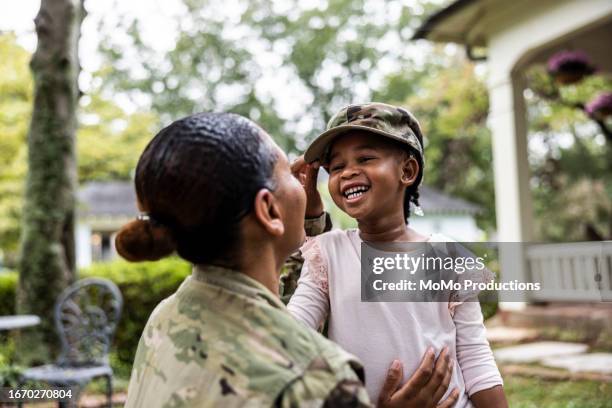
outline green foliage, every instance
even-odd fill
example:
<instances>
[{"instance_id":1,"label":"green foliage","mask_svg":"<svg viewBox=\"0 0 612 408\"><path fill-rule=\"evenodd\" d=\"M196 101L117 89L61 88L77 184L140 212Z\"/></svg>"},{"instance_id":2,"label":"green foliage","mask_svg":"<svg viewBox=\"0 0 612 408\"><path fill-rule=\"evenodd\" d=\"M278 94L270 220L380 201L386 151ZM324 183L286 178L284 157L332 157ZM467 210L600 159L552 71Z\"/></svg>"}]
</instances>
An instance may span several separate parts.
<instances>
[{"instance_id":1,"label":"green foliage","mask_svg":"<svg viewBox=\"0 0 612 408\"><path fill-rule=\"evenodd\" d=\"M16 37L11 33L0 35L0 90L0 229L0 255L5 257L4 262L9 264L14 263L19 235L19 226L25 175L27 170L26 163L27 148L25 142L32 106L33 83L30 75L28 66L30 57L29 53L16 44Z\"/></svg>"},{"instance_id":2,"label":"green foliage","mask_svg":"<svg viewBox=\"0 0 612 408\"><path fill-rule=\"evenodd\" d=\"M324 205L325 210L329 212L334 228L346 229L353 228L357 228L357 221L344 212L334 203L329 191L327 183L318 183L318 191L320 192Z\"/></svg>"},{"instance_id":3,"label":"green foliage","mask_svg":"<svg viewBox=\"0 0 612 408\"><path fill-rule=\"evenodd\" d=\"M146 145L156 132L157 118L152 113L140 112L128 114L111 101L102 97L99 88L94 87L89 95L83 98L81 105L81 125L78 132L78 143L77 148L79 181L84 182L96 180L129 180L140 156Z\"/></svg>"},{"instance_id":4,"label":"green foliage","mask_svg":"<svg viewBox=\"0 0 612 408\"><path fill-rule=\"evenodd\" d=\"M559 87L555 85L543 67L535 65L527 73L530 91L527 95L527 103L531 143L539 147L530 151L534 205L536 239L562 242L612 238L612 144L590 118L576 106L587 102L602 91L612 89L612 79L601 75L593 75L574 85Z\"/></svg>"},{"instance_id":5,"label":"green foliage","mask_svg":"<svg viewBox=\"0 0 612 408\"><path fill-rule=\"evenodd\" d=\"M122 368L124 373L130 369L126 367L132 363L139 339L150 314L160 301L174 293L186 276L192 271L189 264L177 258L169 258L162 261L142 263L129 263L124 261L96 264L79 272L81 277L101 277L115 282L121 291L124 299L124 304L120 324L116 331L113 349L113 354L114 365ZM0 315L15 314L14 298L17 281L17 273L0 274Z\"/></svg>"},{"instance_id":6,"label":"green foliage","mask_svg":"<svg viewBox=\"0 0 612 408\"><path fill-rule=\"evenodd\" d=\"M586 177L572 182L570 172L565 170L556 175L555 180L557 188L553 189L540 185L533 190L534 198L534 209L536 216L536 233L539 239L562 242L605 239L612 237L612 184L603 178L605 174L593 180Z\"/></svg>"},{"instance_id":7,"label":"green foliage","mask_svg":"<svg viewBox=\"0 0 612 408\"><path fill-rule=\"evenodd\" d=\"M524 377L513 375L504 377L504 389L510 406L514 408L537 408L541 407L554 408L612 408L612 384L598 381L579 381L575 380L551 381L535 377Z\"/></svg>"},{"instance_id":8,"label":"green foliage","mask_svg":"<svg viewBox=\"0 0 612 408\"><path fill-rule=\"evenodd\" d=\"M6 335L0 335L0 387L16 387L19 383L20 375L23 369L24 368L14 363L15 347L15 341L11 338L7 338Z\"/></svg>"},{"instance_id":9,"label":"green foliage","mask_svg":"<svg viewBox=\"0 0 612 408\"><path fill-rule=\"evenodd\" d=\"M19 384L19 383L23 369L22 367L13 365L3 365L0 361L0 387L12 388L16 388Z\"/></svg>"},{"instance_id":10,"label":"green foliage","mask_svg":"<svg viewBox=\"0 0 612 408\"><path fill-rule=\"evenodd\" d=\"M496 302L481 302L481 304L480 304L484 320L486 320L494 316L497 312L499 308L499 304Z\"/></svg>"},{"instance_id":11,"label":"green foliage","mask_svg":"<svg viewBox=\"0 0 612 408\"><path fill-rule=\"evenodd\" d=\"M590 122L591 120L580 107L591 100L603 91L612 89L612 79L604 75L594 75L586 77L578 83L570 85L558 86L550 76L543 65L535 65L528 69L526 74L529 88L531 92L528 96L530 125L532 130L538 132L542 131L547 132L565 132L577 124Z\"/></svg>"},{"instance_id":12,"label":"green foliage","mask_svg":"<svg viewBox=\"0 0 612 408\"><path fill-rule=\"evenodd\" d=\"M24 188L27 169L27 150L26 139L31 112L33 85L28 65L31 55L16 43L15 35L9 33L0 35L0 53L3 57L0 62L0 170L0 260L11 268L16 265L18 245L21 227ZM129 180L141 152L157 130L158 120L153 113L141 111L128 113L102 94L101 84L107 72L101 71L96 74L88 95L82 98L79 116L80 126L77 133L78 178L81 183L94 180Z\"/></svg>"},{"instance_id":13,"label":"green foliage","mask_svg":"<svg viewBox=\"0 0 612 408\"><path fill-rule=\"evenodd\" d=\"M484 212L477 216L479 227L486 231L495 228L494 187L492 164L491 136L486 124L488 109L488 96L484 79L476 75L474 65L461 56L450 57L435 53L430 63L422 70L406 76L420 78L420 83L410 85L419 91L415 93L408 92L406 99L398 102L412 111L419 120L425 135L425 165L424 182L448 193L465 199L482 207Z\"/></svg>"},{"instance_id":14,"label":"green foliage","mask_svg":"<svg viewBox=\"0 0 612 408\"><path fill-rule=\"evenodd\" d=\"M16 299L16 294L15 289L17 285L18 277L17 272L9 271L3 271L0 275L0 315L8 315L15 314L16 307L15 303Z\"/></svg>"},{"instance_id":15,"label":"green foliage","mask_svg":"<svg viewBox=\"0 0 612 408\"><path fill-rule=\"evenodd\" d=\"M419 24L423 11L422 5L407 5L400 1L378 2L362 0L334 0L313 4L292 0L281 3L268 0L239 0L230 14L222 3L199 0L182 0L184 10L174 16L172 23L177 29L174 49L161 53L143 37L143 22L139 16L123 16L118 28L113 23L101 21L100 33L106 33L100 46L109 74L103 87L113 93L127 94L135 100L144 93L150 98L150 106L165 123L181 116L204 110L228 110L248 116L262 125L286 151L303 150L305 140L324 128L329 115L342 104L370 99L378 83L374 80L385 76L382 62L399 67L412 64L410 37L412 28ZM294 100L281 99L267 87L289 86L305 97ZM117 30L129 33L127 38L112 36Z\"/></svg>"},{"instance_id":16,"label":"green foliage","mask_svg":"<svg viewBox=\"0 0 612 408\"><path fill-rule=\"evenodd\" d=\"M114 347L117 359L127 364L131 364L141 335L150 314L160 301L174 293L186 276L192 271L189 264L177 258L171 258L155 262L139 263L129 263L124 261L96 264L89 268L81 271L81 277L102 277L115 282L121 291L124 299L124 304L121 321L115 335Z\"/></svg>"}]
</instances>

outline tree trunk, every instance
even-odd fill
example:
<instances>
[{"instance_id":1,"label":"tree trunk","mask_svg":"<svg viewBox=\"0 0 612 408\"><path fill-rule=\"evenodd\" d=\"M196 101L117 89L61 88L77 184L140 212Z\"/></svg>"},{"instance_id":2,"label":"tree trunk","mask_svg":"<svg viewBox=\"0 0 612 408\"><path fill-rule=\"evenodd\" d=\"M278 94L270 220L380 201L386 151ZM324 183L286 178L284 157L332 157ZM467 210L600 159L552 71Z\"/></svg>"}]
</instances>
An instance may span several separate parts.
<instances>
[{"instance_id":1,"label":"tree trunk","mask_svg":"<svg viewBox=\"0 0 612 408\"><path fill-rule=\"evenodd\" d=\"M76 112L79 95L77 80L80 69L78 58L78 43L84 11L82 0L42 0L40 9L35 21L38 44L31 61L31 68L35 82L33 111L28 136L28 173L26 185L19 269L20 273L17 306L19 313L35 314L41 317L41 327L22 331L18 344L21 356L27 361L51 358L49 352L56 352L59 343L54 328L53 312L56 299L62 290L76 278L74 239L76 174L75 141L76 123Z\"/></svg>"}]
</instances>

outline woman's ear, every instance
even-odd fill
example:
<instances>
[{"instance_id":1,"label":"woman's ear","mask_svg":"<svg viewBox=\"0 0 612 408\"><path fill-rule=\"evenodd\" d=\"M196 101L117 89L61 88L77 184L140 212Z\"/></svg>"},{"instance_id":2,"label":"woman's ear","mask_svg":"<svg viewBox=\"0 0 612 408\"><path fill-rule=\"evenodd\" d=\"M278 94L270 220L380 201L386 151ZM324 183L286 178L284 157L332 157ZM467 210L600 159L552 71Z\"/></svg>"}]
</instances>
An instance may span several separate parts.
<instances>
[{"instance_id":1,"label":"woman's ear","mask_svg":"<svg viewBox=\"0 0 612 408\"><path fill-rule=\"evenodd\" d=\"M256 194L254 202L254 214L258 222L270 235L277 236L282 236L284 233L284 224L281 218L281 213L279 207L278 202L270 190L263 188Z\"/></svg>"},{"instance_id":2,"label":"woman's ear","mask_svg":"<svg viewBox=\"0 0 612 408\"><path fill-rule=\"evenodd\" d=\"M417 160L411 155L407 155L402 161L402 168L401 181L403 185L409 186L413 184L416 180L419 172L419 164Z\"/></svg>"}]
</instances>

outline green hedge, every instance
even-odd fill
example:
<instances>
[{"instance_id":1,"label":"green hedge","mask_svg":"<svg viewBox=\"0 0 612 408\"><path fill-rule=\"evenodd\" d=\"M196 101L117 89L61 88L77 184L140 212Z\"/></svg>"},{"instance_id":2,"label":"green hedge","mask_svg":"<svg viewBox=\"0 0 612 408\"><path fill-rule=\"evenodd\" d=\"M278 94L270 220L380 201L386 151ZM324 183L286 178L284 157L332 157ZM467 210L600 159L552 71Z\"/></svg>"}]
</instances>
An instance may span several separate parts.
<instances>
[{"instance_id":1,"label":"green hedge","mask_svg":"<svg viewBox=\"0 0 612 408\"><path fill-rule=\"evenodd\" d=\"M10 315L15 313L16 304L15 306L16 298L15 291L17 286L18 276L17 272L11 271L3 271L0 275L0 315Z\"/></svg>"},{"instance_id":2,"label":"green hedge","mask_svg":"<svg viewBox=\"0 0 612 408\"><path fill-rule=\"evenodd\" d=\"M115 350L120 361L131 364L141 335L150 314L160 301L174 293L186 276L192 271L189 264L177 258L170 258L158 262L136 263L130 263L123 261L97 264L81 272L81 278L90 277L100 277L108 279L116 283L123 295L124 303L121 321L115 335Z\"/></svg>"},{"instance_id":3,"label":"green hedge","mask_svg":"<svg viewBox=\"0 0 612 408\"><path fill-rule=\"evenodd\" d=\"M99 277L108 279L116 283L123 295L124 303L121 320L115 335L114 345L113 349L120 361L131 365L137 346L140 337L149 316L159 302L173 293L184 279L192 271L189 264L177 258L169 258L157 262L135 263L130 263L123 261L96 264L89 268L80 271L80 278L93 277ZM17 282L17 273L11 272L0 275L0 315L15 314L15 290Z\"/></svg>"}]
</instances>

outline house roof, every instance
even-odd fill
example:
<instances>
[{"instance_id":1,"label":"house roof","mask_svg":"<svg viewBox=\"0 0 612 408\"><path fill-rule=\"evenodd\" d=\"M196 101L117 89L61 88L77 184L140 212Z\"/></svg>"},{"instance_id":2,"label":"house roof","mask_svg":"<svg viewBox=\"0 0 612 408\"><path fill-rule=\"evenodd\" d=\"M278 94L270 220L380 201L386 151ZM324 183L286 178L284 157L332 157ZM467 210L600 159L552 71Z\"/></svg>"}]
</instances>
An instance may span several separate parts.
<instances>
[{"instance_id":1,"label":"house roof","mask_svg":"<svg viewBox=\"0 0 612 408\"><path fill-rule=\"evenodd\" d=\"M413 36L413 39L426 39L437 42L451 42L476 46L484 46L486 43L485 38L480 36L473 38L469 38L470 31L482 16L485 0L456 0L446 7L438 11L426 19Z\"/></svg>"},{"instance_id":2,"label":"house roof","mask_svg":"<svg viewBox=\"0 0 612 408\"><path fill-rule=\"evenodd\" d=\"M461 198L451 196L430 186L423 185L419 187L420 194L419 201L422 208L426 214L467 214L474 215L482 212L484 210L479 206L469 202Z\"/></svg>"},{"instance_id":3,"label":"house roof","mask_svg":"<svg viewBox=\"0 0 612 408\"><path fill-rule=\"evenodd\" d=\"M125 181L112 181L110 182L91 182L82 186L78 192L79 208L79 216L86 218L106 217L115 218L134 217L139 211L136 204L136 196L133 183ZM420 205L427 214L468 214L473 215L482 211L481 207L459 198L450 196L438 190L428 186L420 186Z\"/></svg>"},{"instance_id":4,"label":"house roof","mask_svg":"<svg viewBox=\"0 0 612 408\"><path fill-rule=\"evenodd\" d=\"M134 217L139 211L136 204L136 196L134 186L132 182L122 181L110 181L108 182L90 182L82 186L78 191L79 215L83 217Z\"/></svg>"}]
</instances>

